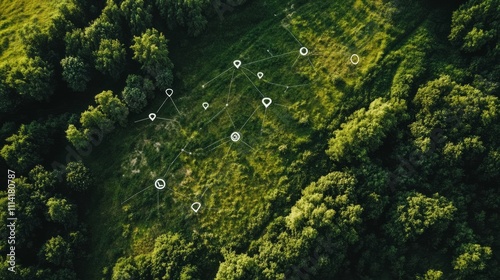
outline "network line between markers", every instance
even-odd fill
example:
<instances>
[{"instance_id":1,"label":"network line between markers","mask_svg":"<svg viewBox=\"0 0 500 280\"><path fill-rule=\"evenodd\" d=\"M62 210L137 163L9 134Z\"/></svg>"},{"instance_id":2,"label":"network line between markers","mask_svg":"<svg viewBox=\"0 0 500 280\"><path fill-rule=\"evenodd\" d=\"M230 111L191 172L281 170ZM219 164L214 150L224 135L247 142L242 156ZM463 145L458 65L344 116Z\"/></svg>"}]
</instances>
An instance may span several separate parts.
<instances>
[{"instance_id":1,"label":"network line between markers","mask_svg":"<svg viewBox=\"0 0 500 280\"><path fill-rule=\"evenodd\" d=\"M202 87L203 88L204 88L210 83L218 78L228 71L234 68L233 67L232 65L231 67L225 70L215 77L209 81L203 84Z\"/></svg>"},{"instance_id":2,"label":"network line between markers","mask_svg":"<svg viewBox=\"0 0 500 280\"><path fill-rule=\"evenodd\" d=\"M243 70L247 68L242 67L242 71L242 72L250 82L252 85L259 93L262 97L266 97L264 95L257 87L245 72L244 70L243 72Z\"/></svg>"},{"instance_id":3,"label":"network line between markers","mask_svg":"<svg viewBox=\"0 0 500 280\"><path fill-rule=\"evenodd\" d=\"M289 52L265 58L250 62L245 63L245 65L251 65L257 63L258 63L272 59L278 58L284 56L286 56L297 52L295 51L291 51Z\"/></svg>"},{"instance_id":4,"label":"network line between markers","mask_svg":"<svg viewBox=\"0 0 500 280\"><path fill-rule=\"evenodd\" d=\"M251 70L244 66L251 65L277 58L291 55L297 52L292 51L276 55L274 55L268 50L270 57L248 62L244 64L238 59L233 62L234 66L230 67L202 85L203 89L232 69L229 85L226 106L206 122L202 126L206 126L211 123L224 112L228 115L231 124L235 129L229 140L225 137L207 146L203 150L210 148L210 151L214 150L223 145L232 141L228 149L223 158L223 161L230 153L234 143L241 142L252 150L255 149L241 138L240 132L248 123L256 113L260 106L259 105L246 120L239 130L236 129L236 125L233 119L227 110L233 90L233 83L239 75L235 75L236 71L241 67L241 72L264 99L263 100L265 110L261 128L261 135L267 119L267 110L272 101L269 97L269 105L264 101L266 98L262 92L252 80L247 73L255 75ZM297 62L301 56L305 56L311 66L316 70L309 57L316 54L309 53L309 51L287 27L283 25L282 26L297 42L301 47L299 54L292 65L292 68ZM285 92L290 88L302 87L310 84L288 85L270 82L266 79L262 79L263 73L259 72L257 76L261 82L276 86L285 88ZM194 154L186 149L189 144L189 140L188 142L175 157L169 165L164 177L168 175L174 164L183 152L190 155ZM157 113L161 110L169 98L170 98L177 112L181 114L172 97L173 91L171 88L166 90L167 97L156 112ZM124 201L123 204L129 201L133 198L151 188L151 185L136 193ZM200 210L201 202L196 202L191 205L191 209L196 213ZM157 187L157 196L158 216L160 209L159 193L162 188ZM158 119L168 121L177 122L177 120L158 117ZM157 117L152 112L149 117L152 122ZM207 186L201 195L200 200L204 196L210 186ZM167 186L167 190L175 194L177 192L173 189ZM275 105L288 109L289 108L281 104L275 103ZM135 123L148 120L148 118L137 120ZM215 209L219 208L206 208L206 210ZM204 105L205 110L209 107ZM178 194L182 197L186 196ZM234 139L233 134L236 134Z\"/></svg>"},{"instance_id":5,"label":"network line between markers","mask_svg":"<svg viewBox=\"0 0 500 280\"><path fill-rule=\"evenodd\" d=\"M262 82L272 85L281 87L292 88L301 87L309 85L309 83L307 84L291 85L287 85L270 82L265 79L258 79ZM245 67L242 66L242 68L243 68L249 72L254 76L257 76L257 74L249 69Z\"/></svg>"}]
</instances>

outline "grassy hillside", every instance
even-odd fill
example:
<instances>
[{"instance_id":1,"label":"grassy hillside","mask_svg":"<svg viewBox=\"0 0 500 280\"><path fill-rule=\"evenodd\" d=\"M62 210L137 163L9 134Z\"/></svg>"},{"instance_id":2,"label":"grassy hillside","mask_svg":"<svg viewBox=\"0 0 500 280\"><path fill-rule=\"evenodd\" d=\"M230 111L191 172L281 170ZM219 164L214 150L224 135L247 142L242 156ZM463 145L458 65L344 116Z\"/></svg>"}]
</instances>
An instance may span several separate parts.
<instances>
[{"instance_id":1,"label":"grassy hillside","mask_svg":"<svg viewBox=\"0 0 500 280\"><path fill-rule=\"evenodd\" d=\"M58 6L67 4L67 1L57 1L53 0L45 1L29 1L25 0L13 1L0 0L0 66L14 63L25 56L21 40L18 33L26 23L34 23L43 30L49 26L52 17L58 13Z\"/></svg>"},{"instance_id":2,"label":"grassy hillside","mask_svg":"<svg viewBox=\"0 0 500 280\"><path fill-rule=\"evenodd\" d=\"M402 49L412 37L419 35L418 8L409 6L396 7L383 1L314 1L300 4L287 1L254 1L225 16L222 22L213 21L198 39L172 38L171 56L175 66L174 100L180 115L170 100L157 112L167 96L159 91L155 100L142 114L132 117L128 127L107 135L88 161L93 170L98 170L98 186L91 196L87 214L91 236L90 264L86 264L87 279L98 279L102 271L109 273L118 257L152 251L156 236L169 231L180 232L188 238L198 235L209 248L245 250L251 240L260 236L270 219L287 213L305 185L328 172L317 167L330 165L324 152L329 137L327 128L336 127L348 113L367 104L377 96L388 96L392 82L377 83L373 80L384 75L393 76L404 56L383 69L377 68L391 51ZM242 138L251 148L241 142L234 143L228 139L233 130L240 132ZM161 120L133 122L147 117L150 112L174 121ZM159 191L153 187L156 178L165 178L168 188ZM273 102L266 111L261 102L263 96L272 98ZM196 214L190 208L193 202L200 202L202 206ZM349 60L353 54L359 55L359 63L355 65ZM236 70L232 62L237 59L242 60L242 67ZM300 55L299 50L303 45L310 52L305 56ZM210 107L204 111L202 102L209 102ZM262 80L255 76L257 72L264 72ZM367 92L366 96L356 96L355 93Z\"/></svg>"}]
</instances>

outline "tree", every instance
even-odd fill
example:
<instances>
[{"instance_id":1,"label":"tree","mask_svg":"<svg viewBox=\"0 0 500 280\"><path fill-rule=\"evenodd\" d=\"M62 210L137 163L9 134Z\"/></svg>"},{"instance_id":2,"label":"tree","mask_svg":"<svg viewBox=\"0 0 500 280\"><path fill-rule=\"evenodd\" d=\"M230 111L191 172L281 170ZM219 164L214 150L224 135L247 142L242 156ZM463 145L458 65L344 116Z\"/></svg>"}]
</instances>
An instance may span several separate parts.
<instances>
[{"instance_id":1,"label":"tree","mask_svg":"<svg viewBox=\"0 0 500 280\"><path fill-rule=\"evenodd\" d=\"M50 131L47 126L35 121L27 125L21 125L17 134L12 135L6 139L7 143L0 151L0 154L11 167L22 172L26 172L28 171L42 160L42 156L47 152L46 149L53 143Z\"/></svg>"},{"instance_id":2,"label":"tree","mask_svg":"<svg viewBox=\"0 0 500 280\"><path fill-rule=\"evenodd\" d=\"M114 92L107 90L109 91L104 91L94 97L97 104L99 104L98 108L108 117L114 122L118 123L123 126L126 126L127 117L129 113L128 109L124 103L117 97L112 93Z\"/></svg>"},{"instance_id":3,"label":"tree","mask_svg":"<svg viewBox=\"0 0 500 280\"><path fill-rule=\"evenodd\" d=\"M139 34L143 32L146 28L150 27L152 22L151 7L149 4L145 4L143 0L125 0L121 3L120 8L124 16L128 22L133 35Z\"/></svg>"},{"instance_id":4,"label":"tree","mask_svg":"<svg viewBox=\"0 0 500 280\"><path fill-rule=\"evenodd\" d=\"M89 139L85 132L79 129L74 125L72 124L71 123L66 131L66 137L71 144L78 149L81 149L86 148L89 142Z\"/></svg>"},{"instance_id":5,"label":"tree","mask_svg":"<svg viewBox=\"0 0 500 280\"><path fill-rule=\"evenodd\" d=\"M173 0L155 0L155 4L164 20L169 28L169 29L173 29L178 26L187 27L188 35L196 36L200 34L204 29L207 23L207 21L202 11L211 4L210 1L204 0L195 0L197 1L183 0L179 1Z\"/></svg>"},{"instance_id":6,"label":"tree","mask_svg":"<svg viewBox=\"0 0 500 280\"><path fill-rule=\"evenodd\" d=\"M93 178L89 168L88 168L81 162L69 162L66 167L66 181L68 185L71 189L75 191L80 192L87 190L93 183Z\"/></svg>"},{"instance_id":7,"label":"tree","mask_svg":"<svg viewBox=\"0 0 500 280\"><path fill-rule=\"evenodd\" d=\"M64 238L60 236L56 236L48 240L42 247L39 254L42 259L50 263L58 266L67 267L71 267L73 263L73 258L74 254L72 249L70 245Z\"/></svg>"},{"instance_id":8,"label":"tree","mask_svg":"<svg viewBox=\"0 0 500 280\"><path fill-rule=\"evenodd\" d=\"M46 204L48 208L48 214L51 221L57 222L62 224L66 227L73 227L76 223L77 219L76 206L70 203L64 198L60 198L50 197Z\"/></svg>"},{"instance_id":9,"label":"tree","mask_svg":"<svg viewBox=\"0 0 500 280\"><path fill-rule=\"evenodd\" d=\"M165 88L169 86L172 80L172 69L173 65L168 56L169 52L168 53L167 41L163 34L162 34L155 29L148 29L140 36L135 36L131 48L134 52L133 58L141 64L141 69L154 78L156 82L156 87Z\"/></svg>"},{"instance_id":10,"label":"tree","mask_svg":"<svg viewBox=\"0 0 500 280\"><path fill-rule=\"evenodd\" d=\"M422 276L417 276L417 280L438 280L442 279L443 273L443 272L439 270L430 269Z\"/></svg>"},{"instance_id":11,"label":"tree","mask_svg":"<svg viewBox=\"0 0 500 280\"><path fill-rule=\"evenodd\" d=\"M93 128L99 128L102 132L106 133L111 131L114 129L113 122L107 115L100 110L100 107L89 106L89 108L81 114L80 121L84 129L84 135L87 135L86 130Z\"/></svg>"},{"instance_id":12,"label":"tree","mask_svg":"<svg viewBox=\"0 0 500 280\"><path fill-rule=\"evenodd\" d=\"M39 25L32 23L28 23L20 30L19 34L24 47L28 56L31 57L40 57L44 55L48 51L47 48L49 38L48 34L40 29Z\"/></svg>"},{"instance_id":13,"label":"tree","mask_svg":"<svg viewBox=\"0 0 500 280\"><path fill-rule=\"evenodd\" d=\"M54 171L50 172L46 170L43 166L39 165L36 165L29 173L29 177L31 181L32 181L35 188L38 189L45 191L53 191L55 188L56 183L57 185L57 176Z\"/></svg>"},{"instance_id":14,"label":"tree","mask_svg":"<svg viewBox=\"0 0 500 280\"><path fill-rule=\"evenodd\" d=\"M84 61L89 61L92 53L92 48L84 32L84 30L80 29L74 29L70 32L67 32L64 39L66 48L66 52L67 56L80 57Z\"/></svg>"},{"instance_id":15,"label":"tree","mask_svg":"<svg viewBox=\"0 0 500 280\"><path fill-rule=\"evenodd\" d=\"M68 84L71 89L75 91L81 92L85 91L87 84L90 80L90 77L87 68L87 66L81 58L69 56L62 59L61 64L63 70L62 74L63 78Z\"/></svg>"},{"instance_id":16,"label":"tree","mask_svg":"<svg viewBox=\"0 0 500 280\"><path fill-rule=\"evenodd\" d=\"M18 93L23 96L29 97L37 101L47 100L53 94L53 84L52 79L53 71L50 65L39 57L32 58L29 58L18 65L11 71L7 81L10 86L17 90Z\"/></svg>"},{"instance_id":17,"label":"tree","mask_svg":"<svg viewBox=\"0 0 500 280\"><path fill-rule=\"evenodd\" d=\"M130 258L122 258L118 259L118 260L113 268L112 279L113 280L124 280L139 279L138 276L138 270L133 259L133 258L128 257Z\"/></svg>"},{"instance_id":18,"label":"tree","mask_svg":"<svg viewBox=\"0 0 500 280\"><path fill-rule=\"evenodd\" d=\"M112 40L108 39L102 39L98 51L94 52L95 60L95 66L97 70L104 74L109 74L112 78L117 79L120 75L124 69L125 63L125 59L126 53L124 47L119 40L115 39Z\"/></svg>"},{"instance_id":19,"label":"tree","mask_svg":"<svg viewBox=\"0 0 500 280\"><path fill-rule=\"evenodd\" d=\"M233 252L229 252L224 257L225 261L220 265L216 275L215 279L219 280L234 279L234 280L239 279L259 279L259 268L255 259L251 258L245 254L236 254Z\"/></svg>"},{"instance_id":20,"label":"tree","mask_svg":"<svg viewBox=\"0 0 500 280\"><path fill-rule=\"evenodd\" d=\"M444 231L448 226L448 222L452 220L457 209L452 202L436 193L431 198L417 192L412 192L402 196L406 198L404 202L398 205L393 217L394 223L391 227L402 229L402 235L400 231L397 231L395 238L406 240L412 239L424 233L429 228L433 228L439 231Z\"/></svg>"},{"instance_id":21,"label":"tree","mask_svg":"<svg viewBox=\"0 0 500 280\"><path fill-rule=\"evenodd\" d=\"M459 272L459 276L464 277L472 274L476 272L484 270L486 267L486 263L492 256L492 252L491 248L486 246L482 246L479 244L466 243L461 246L458 250L459 255L453 262L453 268Z\"/></svg>"},{"instance_id":22,"label":"tree","mask_svg":"<svg viewBox=\"0 0 500 280\"><path fill-rule=\"evenodd\" d=\"M195 262L195 257L197 253L197 250L194 243L185 241L179 234L163 234L156 239L154 249L151 256L151 264L152 278L159 279L179 279L181 273L184 267Z\"/></svg>"},{"instance_id":23,"label":"tree","mask_svg":"<svg viewBox=\"0 0 500 280\"><path fill-rule=\"evenodd\" d=\"M361 160L366 159L369 152L374 150L381 145L388 132L396 126L405 116L406 105L405 100L384 102L380 97L371 103L368 110L363 108L353 113L347 122L341 125L341 128L334 132L334 137L329 140L329 148L326 153L334 160L339 161L344 160L351 161L356 158Z\"/></svg>"},{"instance_id":24,"label":"tree","mask_svg":"<svg viewBox=\"0 0 500 280\"><path fill-rule=\"evenodd\" d=\"M136 113L140 112L147 104L147 96L155 88L152 84L149 79L144 79L140 76L132 74L127 77L125 89L122 92L122 96L124 101L130 109L132 111Z\"/></svg>"},{"instance_id":25,"label":"tree","mask_svg":"<svg viewBox=\"0 0 500 280\"><path fill-rule=\"evenodd\" d=\"M453 13L451 29L449 37L451 41L459 44L464 51L471 52L478 51L490 44L494 46L500 37L500 24L498 23L500 19L500 1L496 0L471 0L468 1Z\"/></svg>"}]
</instances>

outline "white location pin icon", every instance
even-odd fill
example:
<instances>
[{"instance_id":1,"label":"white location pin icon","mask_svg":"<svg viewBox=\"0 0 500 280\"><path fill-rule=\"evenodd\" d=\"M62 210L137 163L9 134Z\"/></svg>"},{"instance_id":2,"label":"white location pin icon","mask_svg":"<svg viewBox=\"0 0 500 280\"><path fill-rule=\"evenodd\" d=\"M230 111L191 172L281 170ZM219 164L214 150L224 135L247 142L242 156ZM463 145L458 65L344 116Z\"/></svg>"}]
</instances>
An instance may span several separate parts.
<instances>
[{"instance_id":1,"label":"white location pin icon","mask_svg":"<svg viewBox=\"0 0 500 280\"><path fill-rule=\"evenodd\" d=\"M202 105L202 106L206 111L209 107L209 103L208 102L204 102Z\"/></svg>"},{"instance_id":2,"label":"white location pin icon","mask_svg":"<svg viewBox=\"0 0 500 280\"><path fill-rule=\"evenodd\" d=\"M157 179L155 182L155 187L160 190L164 188L165 188L166 184L166 182L162 179Z\"/></svg>"},{"instance_id":3,"label":"white location pin icon","mask_svg":"<svg viewBox=\"0 0 500 280\"><path fill-rule=\"evenodd\" d=\"M149 113L149 119L152 121L154 121L156 117L156 114L155 113L151 113L150 115Z\"/></svg>"},{"instance_id":4,"label":"white location pin icon","mask_svg":"<svg viewBox=\"0 0 500 280\"><path fill-rule=\"evenodd\" d=\"M241 65L243 63L239 60L235 60L233 63L233 65L238 69Z\"/></svg>"},{"instance_id":5,"label":"white location pin icon","mask_svg":"<svg viewBox=\"0 0 500 280\"><path fill-rule=\"evenodd\" d=\"M197 202L196 202L191 205L191 209L196 213L198 212L201 207L201 203Z\"/></svg>"},{"instance_id":6,"label":"white location pin icon","mask_svg":"<svg viewBox=\"0 0 500 280\"><path fill-rule=\"evenodd\" d=\"M271 105L272 101L272 99L267 97L266 97L262 99L262 102L265 107L266 108L267 108Z\"/></svg>"},{"instance_id":7,"label":"white location pin icon","mask_svg":"<svg viewBox=\"0 0 500 280\"><path fill-rule=\"evenodd\" d=\"M166 95L169 97L171 97L173 93L173 89L169 88L165 90Z\"/></svg>"},{"instance_id":8,"label":"white location pin icon","mask_svg":"<svg viewBox=\"0 0 500 280\"><path fill-rule=\"evenodd\" d=\"M258 72L257 75L259 79L263 79L261 78L265 75L261 72Z\"/></svg>"}]
</instances>

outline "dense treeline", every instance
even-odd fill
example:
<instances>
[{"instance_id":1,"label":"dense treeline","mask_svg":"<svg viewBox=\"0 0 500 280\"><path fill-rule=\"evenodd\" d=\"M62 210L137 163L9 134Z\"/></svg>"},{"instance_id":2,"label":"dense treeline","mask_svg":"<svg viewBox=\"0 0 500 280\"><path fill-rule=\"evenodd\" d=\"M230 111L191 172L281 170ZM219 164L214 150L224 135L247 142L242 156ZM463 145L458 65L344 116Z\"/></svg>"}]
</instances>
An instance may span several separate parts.
<instances>
[{"instance_id":1,"label":"dense treeline","mask_svg":"<svg viewBox=\"0 0 500 280\"><path fill-rule=\"evenodd\" d=\"M500 0L468 0L450 15L446 38L436 38L443 34L432 28L432 20L417 30L405 45L385 55L377 66L371 69L363 83L355 87L345 98L344 115L324 124L319 139L328 148L320 153L330 165L314 171L325 175L304 187L282 216L273 216L262 234L249 241L249 248L218 248L205 244L197 234L165 233L155 239L152 251L136 255L123 255L103 274L114 279L330 279L496 279L500 277L499 261L500 201L500 92ZM98 6L81 0L63 8L47 31L41 31L34 25L27 26L20 34L26 47L27 58L17 64L0 69L0 116L7 116L30 104L44 105L61 95L89 95L93 101L85 111L46 117L22 124L12 122L2 123L0 135L5 141L0 153L4 161L21 175L17 180L18 219L23 221L17 232L17 275L8 272L4 253L0 258L1 279L78 279L74 267L86 257L87 227L81 220L82 196L95 186L91 170L80 161L70 161L54 170L50 169L60 146L68 142L78 151L85 150L97 136L127 125L129 115L141 112L153 97L153 92L162 91L173 83L174 66L169 56L169 30L181 30L192 36L201 35L211 15L206 9L213 3L207 0L108 1ZM435 64L430 54L439 50L444 45L452 58ZM7 236L6 214L2 211L0 236ZM103 83L110 88L95 90L93 83ZM0 252L7 252L8 246L1 241ZM339 89L347 86L336 80Z\"/></svg>"}]
</instances>

